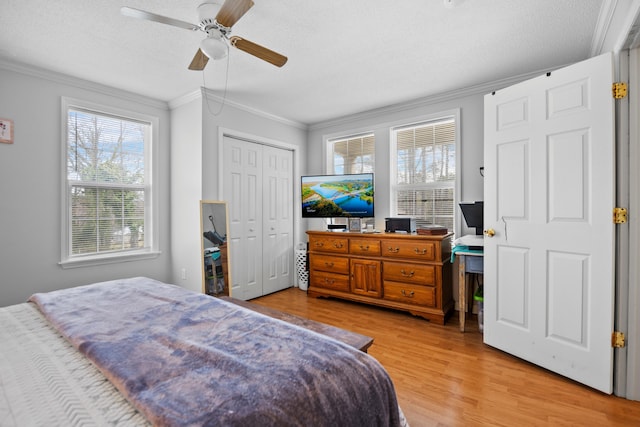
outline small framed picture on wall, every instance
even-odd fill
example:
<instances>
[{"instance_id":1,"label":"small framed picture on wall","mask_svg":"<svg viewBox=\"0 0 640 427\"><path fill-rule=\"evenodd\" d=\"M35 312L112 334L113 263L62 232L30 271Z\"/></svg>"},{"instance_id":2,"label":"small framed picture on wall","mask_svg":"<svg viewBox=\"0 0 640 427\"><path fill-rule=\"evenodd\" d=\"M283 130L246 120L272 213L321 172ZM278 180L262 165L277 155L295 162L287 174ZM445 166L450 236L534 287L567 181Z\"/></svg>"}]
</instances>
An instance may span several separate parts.
<instances>
[{"instance_id":1,"label":"small framed picture on wall","mask_svg":"<svg viewBox=\"0 0 640 427\"><path fill-rule=\"evenodd\" d=\"M0 118L0 143L12 144L14 139L14 132L13 134L14 128L12 120Z\"/></svg>"},{"instance_id":2,"label":"small framed picture on wall","mask_svg":"<svg viewBox=\"0 0 640 427\"><path fill-rule=\"evenodd\" d=\"M350 232L360 232L361 230L361 218L349 218L348 223Z\"/></svg>"}]
</instances>

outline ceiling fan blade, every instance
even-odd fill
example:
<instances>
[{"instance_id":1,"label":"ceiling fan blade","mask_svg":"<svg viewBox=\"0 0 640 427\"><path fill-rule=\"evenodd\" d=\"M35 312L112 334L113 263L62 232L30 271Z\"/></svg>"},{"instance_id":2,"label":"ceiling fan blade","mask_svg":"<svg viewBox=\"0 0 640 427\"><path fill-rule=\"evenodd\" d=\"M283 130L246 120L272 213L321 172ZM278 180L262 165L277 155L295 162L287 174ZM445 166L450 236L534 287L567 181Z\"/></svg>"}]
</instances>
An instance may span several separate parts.
<instances>
[{"instance_id":1,"label":"ceiling fan blade","mask_svg":"<svg viewBox=\"0 0 640 427\"><path fill-rule=\"evenodd\" d=\"M121 14L125 16L146 20L157 22L182 28L194 31L201 29L196 25L183 21L167 17L142 10L128 7L121 7Z\"/></svg>"},{"instance_id":2,"label":"ceiling fan blade","mask_svg":"<svg viewBox=\"0 0 640 427\"><path fill-rule=\"evenodd\" d=\"M219 11L215 19L220 24L225 27L230 28L255 4L252 0L226 0Z\"/></svg>"},{"instance_id":3,"label":"ceiling fan blade","mask_svg":"<svg viewBox=\"0 0 640 427\"><path fill-rule=\"evenodd\" d=\"M232 36L229 40L233 46L254 56L281 68L286 63L288 59L287 57L273 51L257 44L237 36Z\"/></svg>"},{"instance_id":4,"label":"ceiling fan blade","mask_svg":"<svg viewBox=\"0 0 640 427\"><path fill-rule=\"evenodd\" d=\"M203 53L201 49L198 49L193 59L188 68L192 70L200 71L204 69L208 62L209 58Z\"/></svg>"}]
</instances>

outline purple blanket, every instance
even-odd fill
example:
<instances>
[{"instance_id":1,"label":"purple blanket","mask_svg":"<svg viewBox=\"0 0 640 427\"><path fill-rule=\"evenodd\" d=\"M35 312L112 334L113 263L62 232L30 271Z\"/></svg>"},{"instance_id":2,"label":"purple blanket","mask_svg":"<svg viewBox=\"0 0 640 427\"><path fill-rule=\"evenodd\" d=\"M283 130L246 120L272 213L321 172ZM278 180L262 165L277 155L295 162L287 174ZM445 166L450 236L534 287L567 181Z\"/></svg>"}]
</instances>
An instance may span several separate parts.
<instances>
[{"instance_id":1,"label":"purple blanket","mask_svg":"<svg viewBox=\"0 0 640 427\"><path fill-rule=\"evenodd\" d=\"M103 372L126 397L155 425L180 426L368 426L398 426L400 419L394 388L387 373L375 359L345 344L307 330L254 312L225 301L146 278L136 278L106 282L31 296L50 322Z\"/></svg>"}]
</instances>

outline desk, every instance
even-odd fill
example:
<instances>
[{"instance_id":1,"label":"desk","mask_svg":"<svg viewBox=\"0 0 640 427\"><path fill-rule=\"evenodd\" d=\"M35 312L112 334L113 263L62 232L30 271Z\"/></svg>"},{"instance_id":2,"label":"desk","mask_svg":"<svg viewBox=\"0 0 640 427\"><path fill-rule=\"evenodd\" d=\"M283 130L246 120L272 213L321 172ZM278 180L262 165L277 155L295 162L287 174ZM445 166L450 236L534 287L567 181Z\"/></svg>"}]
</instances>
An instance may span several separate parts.
<instances>
[{"instance_id":1,"label":"desk","mask_svg":"<svg viewBox=\"0 0 640 427\"><path fill-rule=\"evenodd\" d=\"M483 273L483 251L457 250L452 253L452 258L455 256L459 257L459 278L458 282L459 290L459 296L458 300L459 304L459 323L461 332L465 332L465 324L466 312L468 307L467 297L468 293L466 277L467 273Z\"/></svg>"}]
</instances>

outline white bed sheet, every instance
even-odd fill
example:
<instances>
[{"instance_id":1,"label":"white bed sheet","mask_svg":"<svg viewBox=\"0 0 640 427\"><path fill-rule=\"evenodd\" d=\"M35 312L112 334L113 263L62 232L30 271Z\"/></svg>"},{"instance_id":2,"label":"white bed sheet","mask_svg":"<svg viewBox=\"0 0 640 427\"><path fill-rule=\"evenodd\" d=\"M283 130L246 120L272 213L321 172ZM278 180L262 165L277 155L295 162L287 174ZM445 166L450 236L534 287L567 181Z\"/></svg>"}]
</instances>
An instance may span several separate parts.
<instances>
[{"instance_id":1,"label":"white bed sheet","mask_svg":"<svg viewBox=\"0 0 640 427\"><path fill-rule=\"evenodd\" d=\"M150 426L147 421L84 356L77 351L51 327L34 304L24 303L0 309L0 426L138 426Z\"/></svg>"}]
</instances>

